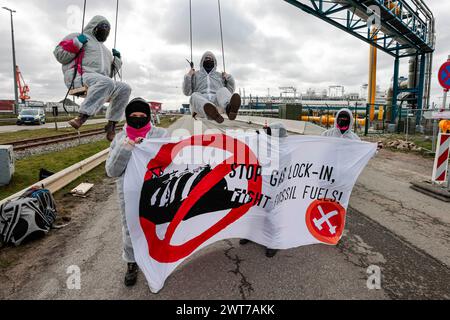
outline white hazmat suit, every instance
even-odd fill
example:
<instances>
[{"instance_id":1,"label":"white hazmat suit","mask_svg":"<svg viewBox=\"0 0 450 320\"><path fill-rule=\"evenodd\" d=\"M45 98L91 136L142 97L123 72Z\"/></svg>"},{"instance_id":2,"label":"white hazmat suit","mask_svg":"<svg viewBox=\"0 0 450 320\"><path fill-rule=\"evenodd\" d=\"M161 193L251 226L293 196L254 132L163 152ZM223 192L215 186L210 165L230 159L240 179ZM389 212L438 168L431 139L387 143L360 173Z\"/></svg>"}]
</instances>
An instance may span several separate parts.
<instances>
[{"instance_id":1,"label":"white hazmat suit","mask_svg":"<svg viewBox=\"0 0 450 320\"><path fill-rule=\"evenodd\" d=\"M124 192L124 176L127 166L132 154L133 149L134 148L127 143L127 136L125 131L123 131L117 135L111 145L111 150L106 163L106 171L108 176L114 178L118 178L117 183L117 189L122 220L123 250L123 260L127 263L136 263L130 235L126 220ZM148 139L164 138L168 136L167 129L152 127L146 137Z\"/></svg>"},{"instance_id":2,"label":"white hazmat suit","mask_svg":"<svg viewBox=\"0 0 450 320\"><path fill-rule=\"evenodd\" d=\"M203 56L200 63L200 70L198 71L192 76L188 74L184 76L183 91L186 96L191 96L190 103L191 113L203 118L207 118L204 108L205 104L209 103L213 103L221 114L225 113L227 105L228 105L235 90L235 80L231 75L227 75L226 79L223 78L222 73L217 72L217 60L214 54L208 51ZM203 66L206 56L212 57L214 61L215 65L212 71L208 73Z\"/></svg>"}]
</instances>

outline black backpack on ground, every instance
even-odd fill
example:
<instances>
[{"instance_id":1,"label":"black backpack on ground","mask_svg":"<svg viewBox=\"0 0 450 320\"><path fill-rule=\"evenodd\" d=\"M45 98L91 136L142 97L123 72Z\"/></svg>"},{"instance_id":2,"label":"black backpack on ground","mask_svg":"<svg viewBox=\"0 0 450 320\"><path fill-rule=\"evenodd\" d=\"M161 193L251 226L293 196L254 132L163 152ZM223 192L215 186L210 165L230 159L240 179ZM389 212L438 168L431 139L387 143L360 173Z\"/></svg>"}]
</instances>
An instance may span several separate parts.
<instances>
[{"instance_id":1,"label":"black backpack on ground","mask_svg":"<svg viewBox=\"0 0 450 320\"><path fill-rule=\"evenodd\" d=\"M30 189L18 199L6 203L0 207L0 240L4 245L11 244L18 246L24 242L41 237L48 233L56 219L57 212L54 199L50 191L45 189Z\"/></svg>"}]
</instances>

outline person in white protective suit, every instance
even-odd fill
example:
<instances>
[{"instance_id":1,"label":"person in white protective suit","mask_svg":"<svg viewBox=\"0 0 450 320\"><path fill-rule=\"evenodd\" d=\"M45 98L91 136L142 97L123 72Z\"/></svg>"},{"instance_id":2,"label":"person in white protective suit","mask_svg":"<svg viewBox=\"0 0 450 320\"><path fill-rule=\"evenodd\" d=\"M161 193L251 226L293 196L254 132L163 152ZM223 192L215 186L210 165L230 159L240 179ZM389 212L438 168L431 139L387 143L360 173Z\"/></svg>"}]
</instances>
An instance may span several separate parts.
<instances>
[{"instance_id":1,"label":"person in white protective suit","mask_svg":"<svg viewBox=\"0 0 450 320\"><path fill-rule=\"evenodd\" d=\"M183 91L186 96L191 96L190 102L191 112L194 118L199 117L215 121L219 123L223 123L225 119L221 115L226 113L230 120L235 120L241 105L241 98L239 94L235 93L235 79L230 75L225 72L221 73L217 71L217 60L214 54L208 51L203 56L200 63L200 70L191 69L189 73L184 78Z\"/></svg>"},{"instance_id":2,"label":"person in white protective suit","mask_svg":"<svg viewBox=\"0 0 450 320\"><path fill-rule=\"evenodd\" d=\"M136 144L140 144L144 139L150 139L163 138L168 136L167 130L161 128L157 128L151 125L151 113L150 108L147 102L140 97L131 101L126 108L125 112L127 123L123 131L116 136L111 146L111 150L106 163L106 171L108 176L114 178L119 178L117 181L117 188L120 205L122 220L123 250L122 258L126 262L128 266L124 282L126 286L132 286L136 284L138 271L138 266L135 259L132 243L127 223L125 211L124 182L124 175L129 161Z\"/></svg>"},{"instance_id":3,"label":"person in white protective suit","mask_svg":"<svg viewBox=\"0 0 450 320\"><path fill-rule=\"evenodd\" d=\"M352 131L352 128L354 124L354 118L352 113L348 108L344 108L340 110L336 113L335 123L333 128L326 131L321 136L341 138L360 141L361 140L357 134Z\"/></svg>"},{"instance_id":4,"label":"person in white protective suit","mask_svg":"<svg viewBox=\"0 0 450 320\"><path fill-rule=\"evenodd\" d=\"M62 69L66 86L70 89L86 86L88 87L87 95L80 108L80 112L79 116L68 123L77 130L91 117L98 113L103 107L106 102L110 100L110 107L108 111L107 118L109 121L105 129L107 135L107 139L111 141L114 139L116 124L122 119L125 108L129 100L131 93L131 87L123 82L114 81L112 78L122 67L121 55L119 51L113 49L111 53L104 44L108 37L111 29L110 24L107 19L101 16L95 16L85 27L82 34L76 33L70 34L61 41L54 51L55 58L63 65Z\"/></svg>"}]
</instances>

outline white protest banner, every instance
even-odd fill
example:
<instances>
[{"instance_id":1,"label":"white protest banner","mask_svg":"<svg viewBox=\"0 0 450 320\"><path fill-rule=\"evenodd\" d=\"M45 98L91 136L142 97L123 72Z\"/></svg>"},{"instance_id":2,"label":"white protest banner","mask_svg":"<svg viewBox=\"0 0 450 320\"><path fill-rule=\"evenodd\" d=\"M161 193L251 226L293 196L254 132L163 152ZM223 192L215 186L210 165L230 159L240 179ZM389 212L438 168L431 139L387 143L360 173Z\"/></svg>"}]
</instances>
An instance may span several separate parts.
<instances>
[{"instance_id":1,"label":"white protest banner","mask_svg":"<svg viewBox=\"0 0 450 320\"><path fill-rule=\"evenodd\" d=\"M336 246L341 237L345 226L346 212L353 187L359 175L376 152L376 144L324 137L296 136L278 139L256 134L214 134L167 140L148 140L136 147L127 168L124 187L127 219L137 262L145 275L152 291L156 293L162 289L167 278L183 261L197 251L217 241L235 238L244 238L274 249L288 249L306 245L322 243Z\"/></svg>"}]
</instances>

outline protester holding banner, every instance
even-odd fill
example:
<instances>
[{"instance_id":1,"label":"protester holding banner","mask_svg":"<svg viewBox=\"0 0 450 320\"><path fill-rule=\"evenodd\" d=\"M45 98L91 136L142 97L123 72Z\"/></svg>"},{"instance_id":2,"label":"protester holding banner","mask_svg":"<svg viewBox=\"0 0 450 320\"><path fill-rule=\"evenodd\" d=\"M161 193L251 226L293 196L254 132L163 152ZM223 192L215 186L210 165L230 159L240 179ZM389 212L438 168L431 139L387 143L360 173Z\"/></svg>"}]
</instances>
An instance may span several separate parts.
<instances>
[{"instance_id":1,"label":"protester holding banner","mask_svg":"<svg viewBox=\"0 0 450 320\"><path fill-rule=\"evenodd\" d=\"M281 139L288 137L287 129L286 128L283 123L279 122L280 123L274 123L268 126L267 125L264 127L264 131L267 135L275 138L276 139L280 139L280 145L281 143ZM272 258L277 254L278 250L276 249L272 249L268 247L266 247L266 257L271 258ZM250 240L246 239L241 239L239 243L241 244L239 245L245 245L251 242ZM257 133L260 134L259 130ZM281 146L280 148L277 149L281 149Z\"/></svg>"},{"instance_id":2,"label":"protester holding banner","mask_svg":"<svg viewBox=\"0 0 450 320\"><path fill-rule=\"evenodd\" d=\"M336 113L335 123L333 128L323 133L322 136L341 138L361 141L357 134L352 131L352 128L354 124L354 120L352 112L348 108L344 108L340 110Z\"/></svg>"},{"instance_id":3,"label":"protester holding banner","mask_svg":"<svg viewBox=\"0 0 450 320\"><path fill-rule=\"evenodd\" d=\"M112 143L110 154L106 163L106 171L109 177L118 178L117 185L118 195L120 203L120 208L122 216L123 250L123 259L128 265L127 271L125 277L125 286L134 286L137 280L138 267L135 258L125 213L125 204L123 187L124 185L124 174L135 147L145 139L162 138L168 135L166 130L152 126L151 121L151 113L149 105L145 100L138 98L131 101L126 108L125 114L127 123L124 131L117 135Z\"/></svg>"}]
</instances>

